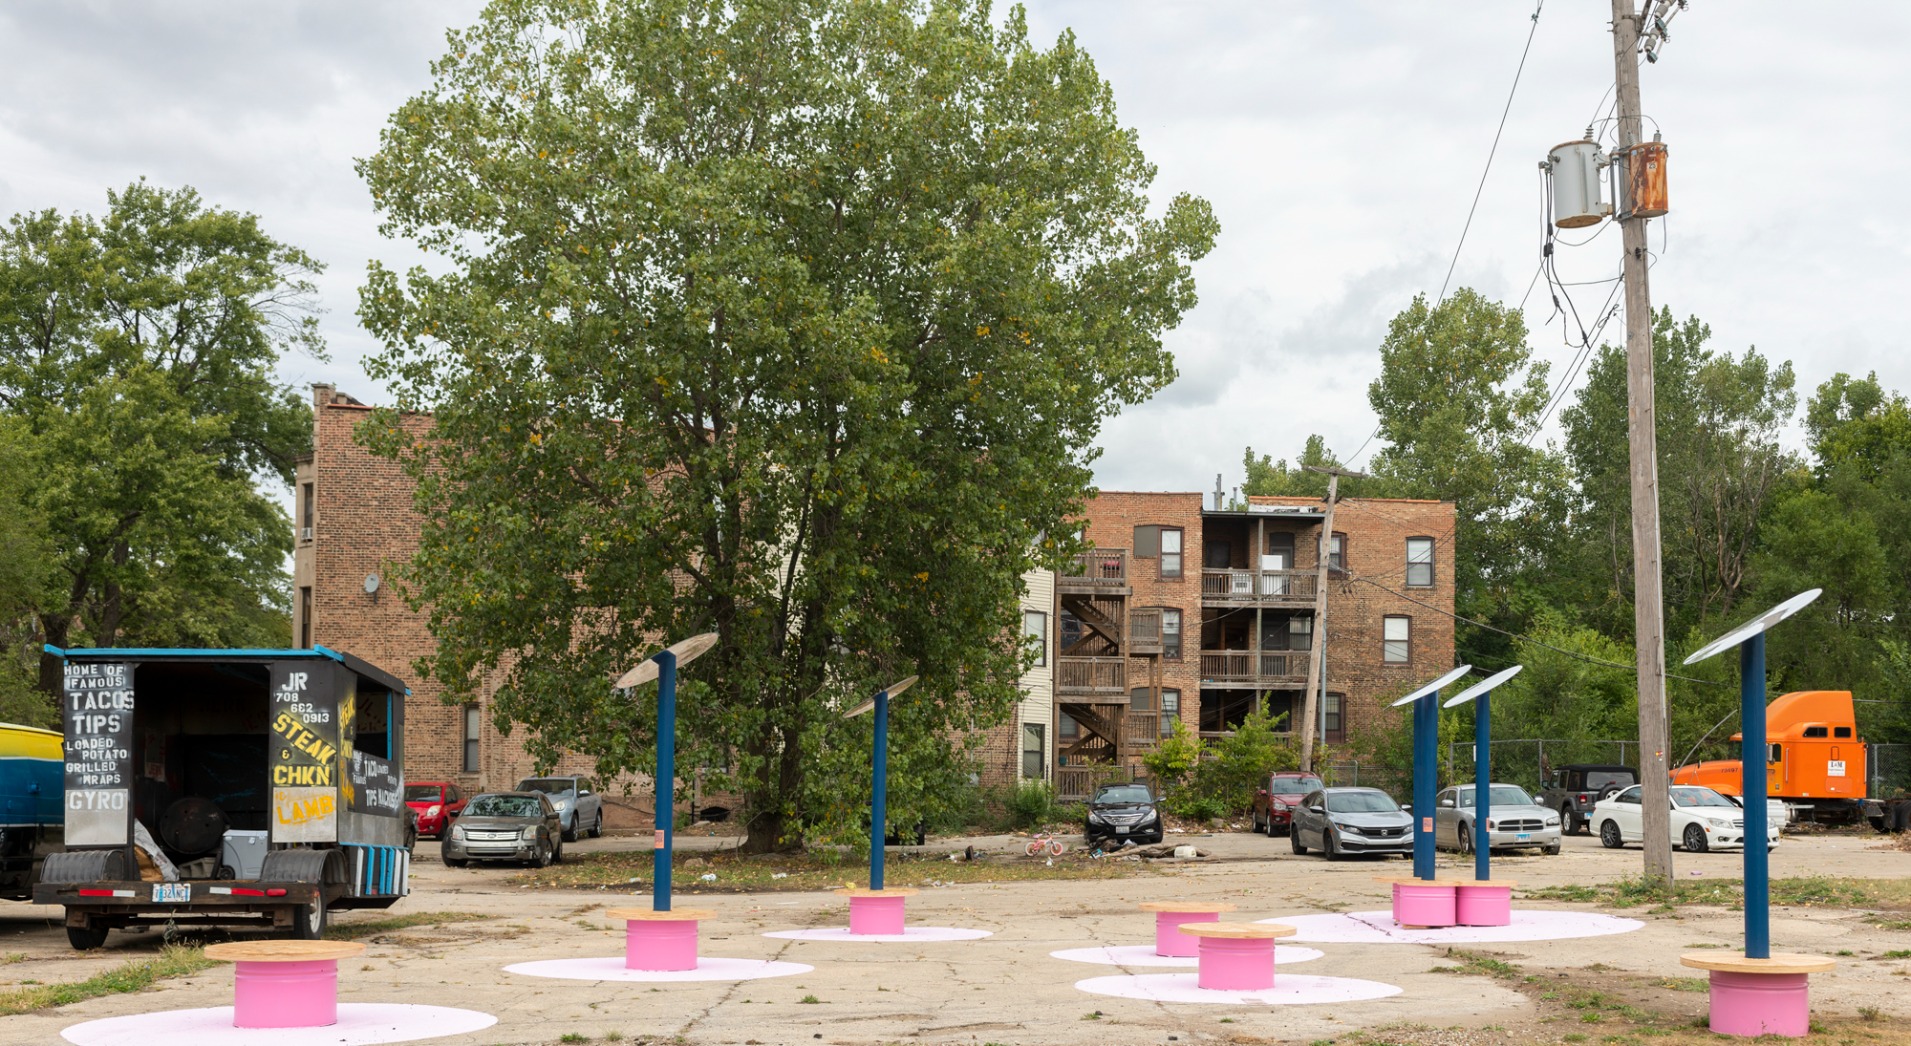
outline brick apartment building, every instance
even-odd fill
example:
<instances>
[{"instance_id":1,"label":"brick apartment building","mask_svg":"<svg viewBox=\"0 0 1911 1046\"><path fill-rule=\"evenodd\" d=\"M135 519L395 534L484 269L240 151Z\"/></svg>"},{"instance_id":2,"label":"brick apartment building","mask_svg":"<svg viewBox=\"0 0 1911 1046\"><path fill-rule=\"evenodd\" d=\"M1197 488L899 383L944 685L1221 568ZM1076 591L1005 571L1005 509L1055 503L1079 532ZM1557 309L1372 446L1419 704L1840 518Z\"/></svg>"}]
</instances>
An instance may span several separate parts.
<instances>
[{"instance_id":1,"label":"brick apartment building","mask_svg":"<svg viewBox=\"0 0 1911 1046\"><path fill-rule=\"evenodd\" d=\"M1326 509L1320 499L1255 497L1239 512L1206 507L1201 493L1102 492L1085 508L1085 535L1094 548L1058 573L1055 675L1057 791L1066 796L1083 794L1098 762L1134 765L1179 719L1191 731L1211 738L1226 733L1257 707L1299 726L1312 658L1325 656L1324 733L1329 744L1342 742L1382 716L1385 699L1452 666L1454 656L1452 550L1455 511L1450 503L1400 499L1344 499L1336 505L1325 630L1316 627L1318 556Z\"/></svg>"},{"instance_id":2,"label":"brick apartment building","mask_svg":"<svg viewBox=\"0 0 1911 1046\"><path fill-rule=\"evenodd\" d=\"M1205 507L1202 494L1103 492L1086 506L1085 535L1094 547L1061 570L1028 573L1021 605L1024 639L1037 654L1011 721L984 732L979 754L985 783L1047 778L1065 796L1084 792L1092 763L1136 764L1179 719L1193 732L1218 737L1258 706L1298 723L1311 658L1326 649L1326 739L1337 743L1382 713L1382 699L1452 666L1452 504L1392 499L1343 499L1337 507L1325 637L1315 627L1316 564L1325 508L1318 499L1255 497L1242 512ZM463 707L443 704L440 685L415 678L410 666L435 647L424 617L412 612L383 580L418 549L421 522L414 507L412 482L395 462L368 454L352 436L371 408L327 385L316 385L313 454L296 468L294 643L347 650L410 680L405 745L410 780L452 780L468 790L507 787L535 769L518 736L501 734L493 725L487 695ZM563 761L555 772L590 774L590 760L580 756ZM422 435L431 419L417 415L402 422Z\"/></svg>"}]
</instances>

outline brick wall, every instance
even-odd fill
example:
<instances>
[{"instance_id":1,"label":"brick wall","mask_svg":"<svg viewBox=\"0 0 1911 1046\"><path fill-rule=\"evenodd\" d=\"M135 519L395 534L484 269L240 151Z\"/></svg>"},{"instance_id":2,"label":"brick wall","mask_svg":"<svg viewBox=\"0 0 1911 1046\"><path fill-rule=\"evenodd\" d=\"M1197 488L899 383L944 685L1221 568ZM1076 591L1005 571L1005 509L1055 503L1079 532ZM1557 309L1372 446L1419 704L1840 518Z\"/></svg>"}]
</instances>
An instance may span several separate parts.
<instances>
[{"instance_id":1,"label":"brick wall","mask_svg":"<svg viewBox=\"0 0 1911 1046\"><path fill-rule=\"evenodd\" d=\"M300 483L312 483L314 535L308 542L301 535L295 550L295 584L311 589L311 638L316 644L351 653L389 670L410 684L404 735L404 761L407 780L452 780L469 790L505 789L536 770L519 740L523 726L507 737L493 726L488 690L480 695L479 763L476 772L464 770L464 707L444 703L440 684L421 679L412 664L436 650L425 615L412 612L391 583L396 568L418 550L422 520L414 508L414 484L396 462L371 455L353 440L354 428L369 418L371 409L322 385L315 387L314 447L310 463L300 465ZM650 808L647 780L635 777L602 783L609 824L634 823ZM592 775L591 759L569 755L552 772ZM429 416L406 416L401 422L414 437L429 432ZM292 641L297 644L304 624L303 612L295 613ZM381 580L376 593L365 592L366 577L375 574ZM637 790L635 799L623 798L625 784ZM302 605L303 594L295 590L295 609Z\"/></svg>"}]
</instances>

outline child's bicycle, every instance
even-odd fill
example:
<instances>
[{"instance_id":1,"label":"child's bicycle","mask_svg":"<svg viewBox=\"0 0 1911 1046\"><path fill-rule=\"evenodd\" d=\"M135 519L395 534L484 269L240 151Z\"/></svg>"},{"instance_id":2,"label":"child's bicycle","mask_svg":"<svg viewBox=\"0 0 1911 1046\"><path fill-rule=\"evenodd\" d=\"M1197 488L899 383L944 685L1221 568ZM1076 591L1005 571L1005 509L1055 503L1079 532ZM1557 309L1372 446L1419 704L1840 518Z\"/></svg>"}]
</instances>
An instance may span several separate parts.
<instances>
[{"instance_id":1,"label":"child's bicycle","mask_svg":"<svg viewBox=\"0 0 1911 1046\"><path fill-rule=\"evenodd\" d=\"M1042 856L1045 852L1049 857L1060 856L1067 850L1065 844L1059 839L1048 833L1038 833L1031 838L1025 849L1026 856L1033 857Z\"/></svg>"}]
</instances>

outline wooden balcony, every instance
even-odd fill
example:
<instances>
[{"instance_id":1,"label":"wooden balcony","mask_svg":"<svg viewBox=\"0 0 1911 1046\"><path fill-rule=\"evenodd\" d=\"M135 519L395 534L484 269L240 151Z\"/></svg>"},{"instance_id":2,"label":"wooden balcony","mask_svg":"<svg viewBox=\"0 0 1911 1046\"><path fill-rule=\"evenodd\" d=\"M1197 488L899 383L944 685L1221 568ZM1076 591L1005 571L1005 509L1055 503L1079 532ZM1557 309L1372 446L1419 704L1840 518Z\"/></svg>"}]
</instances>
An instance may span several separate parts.
<instances>
[{"instance_id":1,"label":"wooden balcony","mask_svg":"<svg viewBox=\"0 0 1911 1046\"><path fill-rule=\"evenodd\" d=\"M1239 607L1272 606L1292 607L1313 605L1317 591L1317 572L1289 570L1204 569L1202 573L1202 600L1204 605Z\"/></svg>"},{"instance_id":2,"label":"wooden balcony","mask_svg":"<svg viewBox=\"0 0 1911 1046\"><path fill-rule=\"evenodd\" d=\"M1127 658L1122 656L1081 656L1063 655L1056 659L1054 678L1054 692L1057 700L1081 703L1125 703L1128 699L1127 672Z\"/></svg>"},{"instance_id":3,"label":"wooden balcony","mask_svg":"<svg viewBox=\"0 0 1911 1046\"><path fill-rule=\"evenodd\" d=\"M1061 565L1055 578L1058 594L1126 595L1131 592L1128 573L1129 561L1129 549L1094 549L1073 555Z\"/></svg>"},{"instance_id":4,"label":"wooden balcony","mask_svg":"<svg viewBox=\"0 0 1911 1046\"><path fill-rule=\"evenodd\" d=\"M1129 612L1126 642L1126 652L1132 655L1160 655L1163 650L1163 636L1162 629L1163 613L1161 608L1137 608Z\"/></svg>"},{"instance_id":5,"label":"wooden balcony","mask_svg":"<svg viewBox=\"0 0 1911 1046\"><path fill-rule=\"evenodd\" d=\"M1199 654L1202 686L1225 688L1299 688L1306 686L1310 653L1306 651L1261 652L1258 656L1250 651L1204 651Z\"/></svg>"},{"instance_id":6,"label":"wooden balcony","mask_svg":"<svg viewBox=\"0 0 1911 1046\"><path fill-rule=\"evenodd\" d=\"M1152 750L1158 746L1160 734L1160 712L1142 712L1130 710L1123 721L1123 738L1125 747L1130 750Z\"/></svg>"}]
</instances>

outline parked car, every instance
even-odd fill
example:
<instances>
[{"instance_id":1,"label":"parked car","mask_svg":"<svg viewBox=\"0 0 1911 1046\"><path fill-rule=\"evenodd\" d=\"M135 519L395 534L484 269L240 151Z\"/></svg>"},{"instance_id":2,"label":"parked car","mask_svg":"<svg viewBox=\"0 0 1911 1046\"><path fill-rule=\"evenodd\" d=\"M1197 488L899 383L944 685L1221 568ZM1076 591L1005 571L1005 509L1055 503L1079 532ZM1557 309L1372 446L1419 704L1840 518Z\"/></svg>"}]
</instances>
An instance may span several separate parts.
<instances>
[{"instance_id":1,"label":"parked car","mask_svg":"<svg viewBox=\"0 0 1911 1046\"><path fill-rule=\"evenodd\" d=\"M1671 834L1674 845L1693 853L1717 849L1742 849L1745 845L1743 811L1729 799L1710 788L1690 785L1674 785L1670 787ZM1608 848L1617 848L1642 841L1642 786L1634 785L1595 805L1594 817L1602 844ZM1771 820L1767 827L1767 850L1775 848L1780 838L1780 823Z\"/></svg>"},{"instance_id":2,"label":"parked car","mask_svg":"<svg viewBox=\"0 0 1911 1046\"><path fill-rule=\"evenodd\" d=\"M1112 842L1161 843L1164 838L1164 828L1155 796L1148 785L1136 783L1102 785L1088 801L1084 836L1090 847Z\"/></svg>"},{"instance_id":3,"label":"parked car","mask_svg":"<svg viewBox=\"0 0 1911 1046\"><path fill-rule=\"evenodd\" d=\"M1270 774L1256 791L1251 812L1254 830L1275 837L1287 834L1291 821L1292 810L1311 792L1324 788L1324 782L1316 775L1300 771L1278 771Z\"/></svg>"},{"instance_id":4,"label":"parked car","mask_svg":"<svg viewBox=\"0 0 1911 1046\"><path fill-rule=\"evenodd\" d=\"M1306 854L1310 847L1318 848L1331 860L1347 854L1370 853L1412 855L1412 817L1382 790L1365 787L1331 787L1312 792L1293 810L1289 836L1294 854Z\"/></svg>"},{"instance_id":5,"label":"parked car","mask_svg":"<svg viewBox=\"0 0 1911 1046\"><path fill-rule=\"evenodd\" d=\"M463 814L444 835L441 845L442 861L451 868L463 867L471 860L520 861L539 868L562 860L563 836L560 815L546 794L530 790L502 793L485 793L471 798Z\"/></svg>"},{"instance_id":6,"label":"parked car","mask_svg":"<svg viewBox=\"0 0 1911 1046\"><path fill-rule=\"evenodd\" d=\"M602 798L596 794L592 781L588 778L572 776L526 778L518 783L516 790L541 792L549 796L561 819L564 841L575 841L581 832L586 832L593 838L602 836Z\"/></svg>"},{"instance_id":7,"label":"parked car","mask_svg":"<svg viewBox=\"0 0 1911 1046\"><path fill-rule=\"evenodd\" d=\"M1539 796L1539 804L1559 813L1564 834L1580 834L1588 829L1595 804L1640 781L1636 768L1620 765L1594 764L1568 764L1554 769Z\"/></svg>"},{"instance_id":8,"label":"parked car","mask_svg":"<svg viewBox=\"0 0 1911 1046\"><path fill-rule=\"evenodd\" d=\"M1515 785L1494 783L1490 787L1486 825L1490 850L1543 849L1545 853L1557 855L1561 850L1561 816L1540 806L1521 788ZM1477 815L1475 785L1465 784L1443 790L1438 794L1435 813L1435 846L1471 853L1482 837Z\"/></svg>"},{"instance_id":9,"label":"parked car","mask_svg":"<svg viewBox=\"0 0 1911 1046\"><path fill-rule=\"evenodd\" d=\"M441 781L408 782L404 795L405 803L416 814L418 835L442 839L445 829L464 811L468 799L454 783Z\"/></svg>"}]
</instances>

